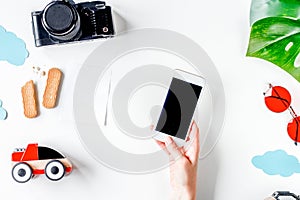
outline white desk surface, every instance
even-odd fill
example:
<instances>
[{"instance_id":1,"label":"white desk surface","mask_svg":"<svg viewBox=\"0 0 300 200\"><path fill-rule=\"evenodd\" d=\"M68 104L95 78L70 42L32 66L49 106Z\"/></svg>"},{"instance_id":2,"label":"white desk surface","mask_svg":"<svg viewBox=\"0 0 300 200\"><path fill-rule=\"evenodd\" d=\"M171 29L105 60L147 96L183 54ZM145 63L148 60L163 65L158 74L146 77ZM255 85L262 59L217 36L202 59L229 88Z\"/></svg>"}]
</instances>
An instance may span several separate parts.
<instances>
[{"instance_id":1,"label":"white desk surface","mask_svg":"<svg viewBox=\"0 0 300 200\"><path fill-rule=\"evenodd\" d=\"M49 2L45 0L34 1L2 1L0 8L0 25L23 39L30 54L24 65L17 67L0 60L0 98L3 102L3 106L8 112L8 119L0 122L0 192L1 198L16 199L107 199L126 199L161 200L168 199L170 191L168 168L155 173L141 175L134 175L117 172L106 167L97 162L85 149L81 143L73 123L72 106L72 101L75 80L82 64L90 53L104 41L99 40L91 42L46 48L35 48L33 40L30 12L40 10ZM208 1L202 1L190 0L186 1L170 0L161 1L155 0L149 1L127 0L122 1L110 0L106 2L126 21L126 30L145 28L159 28L172 30L185 35L200 45L208 54L215 64L224 84L226 99L226 117L221 137L213 151L210 155L199 163L198 187L198 199L205 200L220 200L224 199L237 200L263 199L277 190L290 190L299 193L299 173L286 178L277 175L273 176L267 175L253 166L251 162L253 156L260 155L271 150L282 149L300 159L298 147L293 146L286 132L286 126L290 118L288 113L275 114L267 110L264 103L262 94L268 82L284 85L290 90L293 100L292 104L296 111L300 113L300 84L279 67L265 61L253 58L245 57L250 30L249 25L250 0ZM58 182L51 182L43 176L34 179L25 184L17 184L11 177L11 166L10 157L14 147L23 147L32 142L36 142L53 147L62 152L71 159L75 167L73 174ZM56 66L61 68L65 75L59 106L55 109L49 111L41 108L41 115L33 120L26 119L23 115L22 102L20 88L27 81L33 78L37 81L40 99L43 92L45 78L40 79L33 74L32 65L46 69Z\"/></svg>"}]
</instances>

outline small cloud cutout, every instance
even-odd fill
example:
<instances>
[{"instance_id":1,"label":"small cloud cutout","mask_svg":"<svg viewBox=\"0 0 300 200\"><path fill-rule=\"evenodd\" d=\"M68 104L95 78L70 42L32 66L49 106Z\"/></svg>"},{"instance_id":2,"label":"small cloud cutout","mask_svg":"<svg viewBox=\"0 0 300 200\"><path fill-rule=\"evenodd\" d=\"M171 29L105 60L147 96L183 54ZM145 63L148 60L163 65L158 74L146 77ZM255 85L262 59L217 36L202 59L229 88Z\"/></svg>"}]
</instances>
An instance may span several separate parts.
<instances>
[{"instance_id":1,"label":"small cloud cutout","mask_svg":"<svg viewBox=\"0 0 300 200\"><path fill-rule=\"evenodd\" d=\"M5 120L7 117L7 112L2 106L2 102L0 99L0 120Z\"/></svg>"},{"instance_id":2,"label":"small cloud cutout","mask_svg":"<svg viewBox=\"0 0 300 200\"><path fill-rule=\"evenodd\" d=\"M20 66L24 64L25 60L28 56L29 54L26 48L26 45L24 41L16 36L15 34L11 32L7 32L1 25L0 28L0 60L6 61L16 66Z\"/></svg>"},{"instance_id":3,"label":"small cloud cutout","mask_svg":"<svg viewBox=\"0 0 300 200\"><path fill-rule=\"evenodd\" d=\"M284 151L282 150L277 150L275 151L270 151L261 156L257 156L253 157L252 162L253 165L257 168L263 170L266 174L271 175L279 175L283 177L288 177L294 174L295 173L300 173L300 164L298 160L295 156L289 155Z\"/></svg>"}]
</instances>

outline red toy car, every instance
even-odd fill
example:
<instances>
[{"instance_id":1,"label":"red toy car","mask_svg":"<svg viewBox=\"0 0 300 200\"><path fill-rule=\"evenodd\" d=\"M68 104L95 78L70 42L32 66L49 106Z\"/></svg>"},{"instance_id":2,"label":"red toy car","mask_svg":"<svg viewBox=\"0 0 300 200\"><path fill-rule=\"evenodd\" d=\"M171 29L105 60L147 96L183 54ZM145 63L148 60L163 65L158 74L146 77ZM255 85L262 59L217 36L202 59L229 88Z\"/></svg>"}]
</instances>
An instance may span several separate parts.
<instances>
[{"instance_id":1,"label":"red toy car","mask_svg":"<svg viewBox=\"0 0 300 200\"><path fill-rule=\"evenodd\" d=\"M62 154L53 149L47 147L39 146L36 144L29 144L26 149L22 148L20 149L16 149L12 154L12 159L13 165L12 172L12 176L14 180L20 183L24 183L30 180L34 175L45 174L47 178L53 181L57 181L63 178L66 173L70 173L72 170L72 165L70 161L65 158Z\"/></svg>"}]
</instances>

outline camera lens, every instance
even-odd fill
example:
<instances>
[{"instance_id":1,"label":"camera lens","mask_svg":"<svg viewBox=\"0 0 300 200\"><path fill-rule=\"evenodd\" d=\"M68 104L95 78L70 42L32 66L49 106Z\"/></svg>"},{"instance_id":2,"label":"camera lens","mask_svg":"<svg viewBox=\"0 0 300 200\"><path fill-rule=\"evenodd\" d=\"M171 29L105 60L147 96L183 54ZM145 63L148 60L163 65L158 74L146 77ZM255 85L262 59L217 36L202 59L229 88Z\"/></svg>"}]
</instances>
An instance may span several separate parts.
<instances>
[{"instance_id":1,"label":"camera lens","mask_svg":"<svg viewBox=\"0 0 300 200\"><path fill-rule=\"evenodd\" d=\"M43 17L43 25L50 35L60 40L70 40L77 36L79 32L80 28L80 20L79 15L77 11L70 3L63 1L55 1L49 4L48 4L44 10Z\"/></svg>"}]
</instances>

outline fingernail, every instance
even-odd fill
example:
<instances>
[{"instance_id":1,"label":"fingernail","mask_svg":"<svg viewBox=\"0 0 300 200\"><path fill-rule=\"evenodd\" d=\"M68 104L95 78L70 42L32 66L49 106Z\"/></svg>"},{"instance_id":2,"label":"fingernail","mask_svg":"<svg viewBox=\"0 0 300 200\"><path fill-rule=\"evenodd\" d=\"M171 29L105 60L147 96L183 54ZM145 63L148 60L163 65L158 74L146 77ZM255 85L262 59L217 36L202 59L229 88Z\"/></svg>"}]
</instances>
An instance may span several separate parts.
<instances>
[{"instance_id":1,"label":"fingernail","mask_svg":"<svg viewBox=\"0 0 300 200\"><path fill-rule=\"evenodd\" d=\"M188 142L190 140L190 136L186 138L186 142Z\"/></svg>"},{"instance_id":2,"label":"fingernail","mask_svg":"<svg viewBox=\"0 0 300 200\"><path fill-rule=\"evenodd\" d=\"M154 125L150 125L150 130L153 131L154 127Z\"/></svg>"},{"instance_id":3,"label":"fingernail","mask_svg":"<svg viewBox=\"0 0 300 200\"><path fill-rule=\"evenodd\" d=\"M197 125L198 124L194 123L192 129L195 130L197 129Z\"/></svg>"},{"instance_id":4,"label":"fingernail","mask_svg":"<svg viewBox=\"0 0 300 200\"><path fill-rule=\"evenodd\" d=\"M166 142L168 143L166 144L171 144L172 142L172 141L171 137L167 137Z\"/></svg>"}]
</instances>

